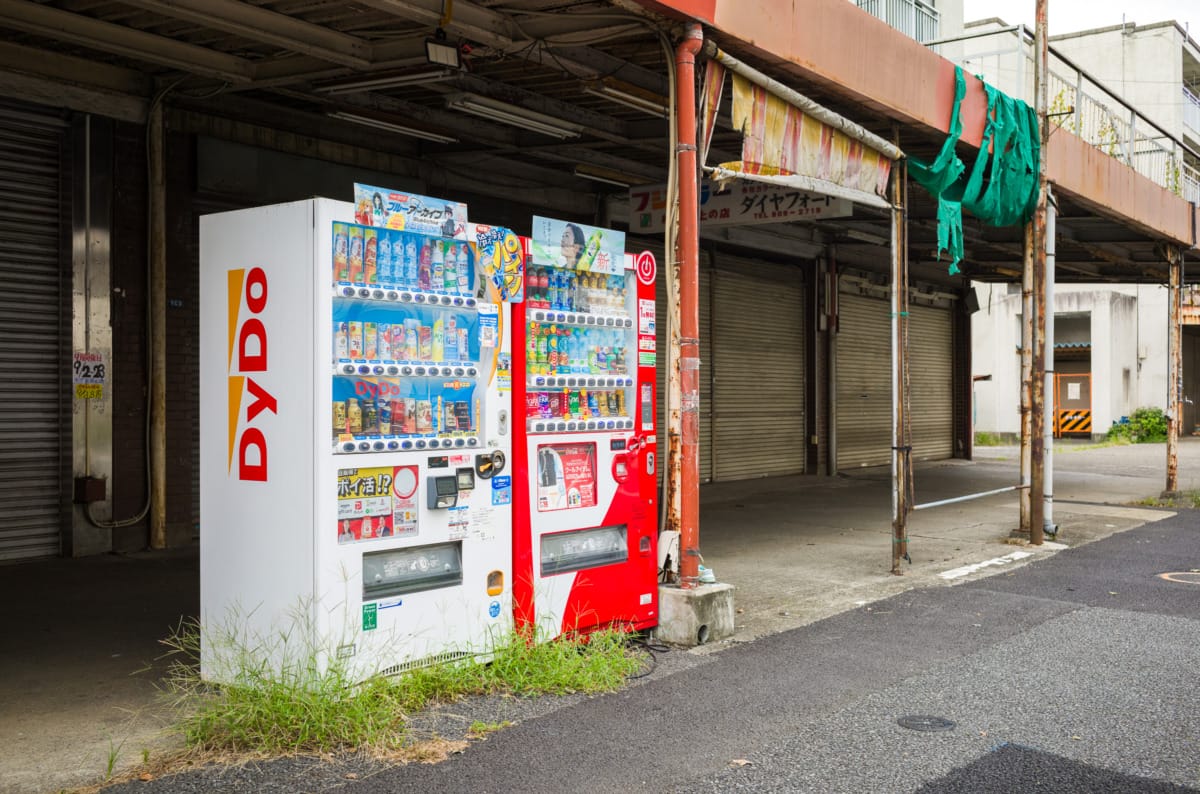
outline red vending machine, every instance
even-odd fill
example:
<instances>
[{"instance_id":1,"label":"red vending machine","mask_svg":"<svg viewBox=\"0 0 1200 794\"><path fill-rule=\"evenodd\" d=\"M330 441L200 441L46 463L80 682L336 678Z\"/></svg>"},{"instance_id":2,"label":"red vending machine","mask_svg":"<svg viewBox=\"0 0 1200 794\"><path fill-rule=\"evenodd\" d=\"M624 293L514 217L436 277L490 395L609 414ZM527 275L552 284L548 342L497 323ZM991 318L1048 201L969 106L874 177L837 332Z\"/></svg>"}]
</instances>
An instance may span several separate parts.
<instances>
[{"instance_id":1,"label":"red vending machine","mask_svg":"<svg viewBox=\"0 0 1200 794\"><path fill-rule=\"evenodd\" d=\"M602 627L642 630L657 626L656 475L658 465L655 418L655 259L648 251L631 257L624 252L624 233L535 216L525 280L525 302L513 305L513 403L517 432L513 442L514 609L517 626L535 629L539 640Z\"/></svg>"}]
</instances>

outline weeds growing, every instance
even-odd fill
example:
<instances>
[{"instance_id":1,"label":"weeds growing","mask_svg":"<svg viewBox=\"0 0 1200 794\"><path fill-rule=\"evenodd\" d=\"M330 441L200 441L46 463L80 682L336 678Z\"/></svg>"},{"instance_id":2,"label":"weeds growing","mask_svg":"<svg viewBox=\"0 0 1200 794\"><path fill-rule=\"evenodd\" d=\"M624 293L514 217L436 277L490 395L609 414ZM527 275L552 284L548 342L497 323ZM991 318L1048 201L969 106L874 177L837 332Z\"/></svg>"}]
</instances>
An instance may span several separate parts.
<instances>
[{"instance_id":1,"label":"weeds growing","mask_svg":"<svg viewBox=\"0 0 1200 794\"><path fill-rule=\"evenodd\" d=\"M404 746L406 715L434 703L453 701L468 695L503 693L521 696L544 694L595 693L615 690L642 667L642 660L629 649L627 635L617 629L533 644L515 632L496 643L489 653L490 661L465 660L415 668L396 676L355 680L345 661L304 646L298 653L222 636L222 685L202 681L198 665L201 629L194 624L182 626L164 641L172 660L164 684L187 746L202 753L318 754L359 750L381 756L392 755ZM286 647L288 634L278 637Z\"/></svg>"}]
</instances>

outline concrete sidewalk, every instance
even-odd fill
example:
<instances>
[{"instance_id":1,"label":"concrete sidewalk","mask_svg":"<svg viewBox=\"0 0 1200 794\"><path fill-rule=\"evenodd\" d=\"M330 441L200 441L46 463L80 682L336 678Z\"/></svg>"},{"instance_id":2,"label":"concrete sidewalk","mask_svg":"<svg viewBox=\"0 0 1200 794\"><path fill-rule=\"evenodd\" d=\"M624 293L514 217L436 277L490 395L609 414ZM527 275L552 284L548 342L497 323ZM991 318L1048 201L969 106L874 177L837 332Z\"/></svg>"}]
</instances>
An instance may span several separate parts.
<instances>
[{"instance_id":1,"label":"concrete sidewalk","mask_svg":"<svg viewBox=\"0 0 1200 794\"><path fill-rule=\"evenodd\" d=\"M198 612L198 554L191 548L167 552L55 561L5 567L0 585L0 792L38 792L102 781L111 761L118 771L170 746L174 739L164 734L155 685L162 671L160 640L184 617ZM798 626L915 587L950 586L941 573L1023 551L1035 557L1054 552L1009 546L1007 538L1019 519L1015 492L918 512L910 518L911 556L902 576L891 576L890 481L887 469L864 469L846 477L801 476L709 485L701 489L701 548L719 580L736 585L737 643ZM1170 515L1166 512L1125 506L1162 491L1166 459L1162 444L1066 451L1056 456L1056 519L1060 526L1059 542L1076 545ZM1013 485L1017 478L1016 450L1009 448L979 449L976 462L951 461L920 465L915 476L919 503ZM1181 444L1180 489L1200 488L1200 439ZM693 651L705 655L728 646L722 642ZM1008 562L984 569L993 572L1020 562Z\"/></svg>"}]
</instances>

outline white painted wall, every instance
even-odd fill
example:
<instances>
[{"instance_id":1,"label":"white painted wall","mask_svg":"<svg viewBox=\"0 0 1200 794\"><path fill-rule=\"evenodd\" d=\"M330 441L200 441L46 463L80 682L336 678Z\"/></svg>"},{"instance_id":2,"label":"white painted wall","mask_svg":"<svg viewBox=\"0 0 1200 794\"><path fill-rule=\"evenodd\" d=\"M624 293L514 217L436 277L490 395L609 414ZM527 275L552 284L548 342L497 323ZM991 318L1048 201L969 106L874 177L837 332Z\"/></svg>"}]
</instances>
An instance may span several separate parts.
<instances>
[{"instance_id":1,"label":"white painted wall","mask_svg":"<svg viewBox=\"0 0 1200 794\"><path fill-rule=\"evenodd\" d=\"M1182 135L1182 90L1184 37L1174 23L1164 22L1139 27L1133 24L1052 37L1050 45L1135 107L1142 114L1179 139Z\"/></svg>"},{"instance_id":2,"label":"white painted wall","mask_svg":"<svg viewBox=\"0 0 1200 794\"><path fill-rule=\"evenodd\" d=\"M1111 424L1141 406L1167 407L1167 289L1156 285L1056 285L1055 316L1090 316L1093 411L1093 433L1103 435ZM1017 435L1020 431L1020 387L1021 297L1019 291L1009 292L1009 285L975 283L981 309L972 316L972 376L992 376L990 381L973 381L975 431Z\"/></svg>"}]
</instances>

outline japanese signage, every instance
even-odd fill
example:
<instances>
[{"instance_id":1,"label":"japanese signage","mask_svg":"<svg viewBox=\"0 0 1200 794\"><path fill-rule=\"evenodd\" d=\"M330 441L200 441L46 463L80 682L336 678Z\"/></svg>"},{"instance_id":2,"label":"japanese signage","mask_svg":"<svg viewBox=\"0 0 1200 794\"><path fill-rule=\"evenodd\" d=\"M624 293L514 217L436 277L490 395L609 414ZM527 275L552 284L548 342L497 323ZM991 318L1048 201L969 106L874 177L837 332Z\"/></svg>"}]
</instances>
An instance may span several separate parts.
<instances>
[{"instance_id":1,"label":"japanese signage","mask_svg":"<svg viewBox=\"0 0 1200 794\"><path fill-rule=\"evenodd\" d=\"M788 187L740 180L720 185L704 179L701 186L700 205L700 221L703 226L751 225L807 219L846 217L852 215L852 205L850 201ZM631 232L655 234L664 231L667 189L665 185L632 188L630 192Z\"/></svg>"},{"instance_id":2,"label":"japanese signage","mask_svg":"<svg viewBox=\"0 0 1200 794\"><path fill-rule=\"evenodd\" d=\"M355 222L359 224L417 233L425 235L447 237L465 240L467 232L467 206L462 203L401 192L356 183L354 187L355 197Z\"/></svg>"},{"instance_id":3,"label":"japanese signage","mask_svg":"<svg viewBox=\"0 0 1200 794\"><path fill-rule=\"evenodd\" d=\"M539 447L537 457L537 509L541 512L592 507L597 503L596 480L596 444L554 444Z\"/></svg>"},{"instance_id":4,"label":"japanese signage","mask_svg":"<svg viewBox=\"0 0 1200 794\"><path fill-rule=\"evenodd\" d=\"M104 399L104 387L107 376L107 368L102 353L77 352L73 353L72 374L75 399Z\"/></svg>"},{"instance_id":5,"label":"japanese signage","mask_svg":"<svg viewBox=\"0 0 1200 794\"><path fill-rule=\"evenodd\" d=\"M575 271L611 274L623 274L625 265L625 232L588 226L537 216L532 218L532 230L531 259L534 264L557 267Z\"/></svg>"},{"instance_id":6,"label":"japanese signage","mask_svg":"<svg viewBox=\"0 0 1200 794\"><path fill-rule=\"evenodd\" d=\"M380 538L415 536L418 532L418 508L416 493L419 480L416 465L351 469L339 469L337 491L338 517L338 543L346 543Z\"/></svg>"},{"instance_id":7,"label":"japanese signage","mask_svg":"<svg viewBox=\"0 0 1200 794\"><path fill-rule=\"evenodd\" d=\"M524 301L525 246L521 238L508 228L471 224L470 235L475 244L478 259L488 280L502 302L519 303Z\"/></svg>"}]
</instances>

